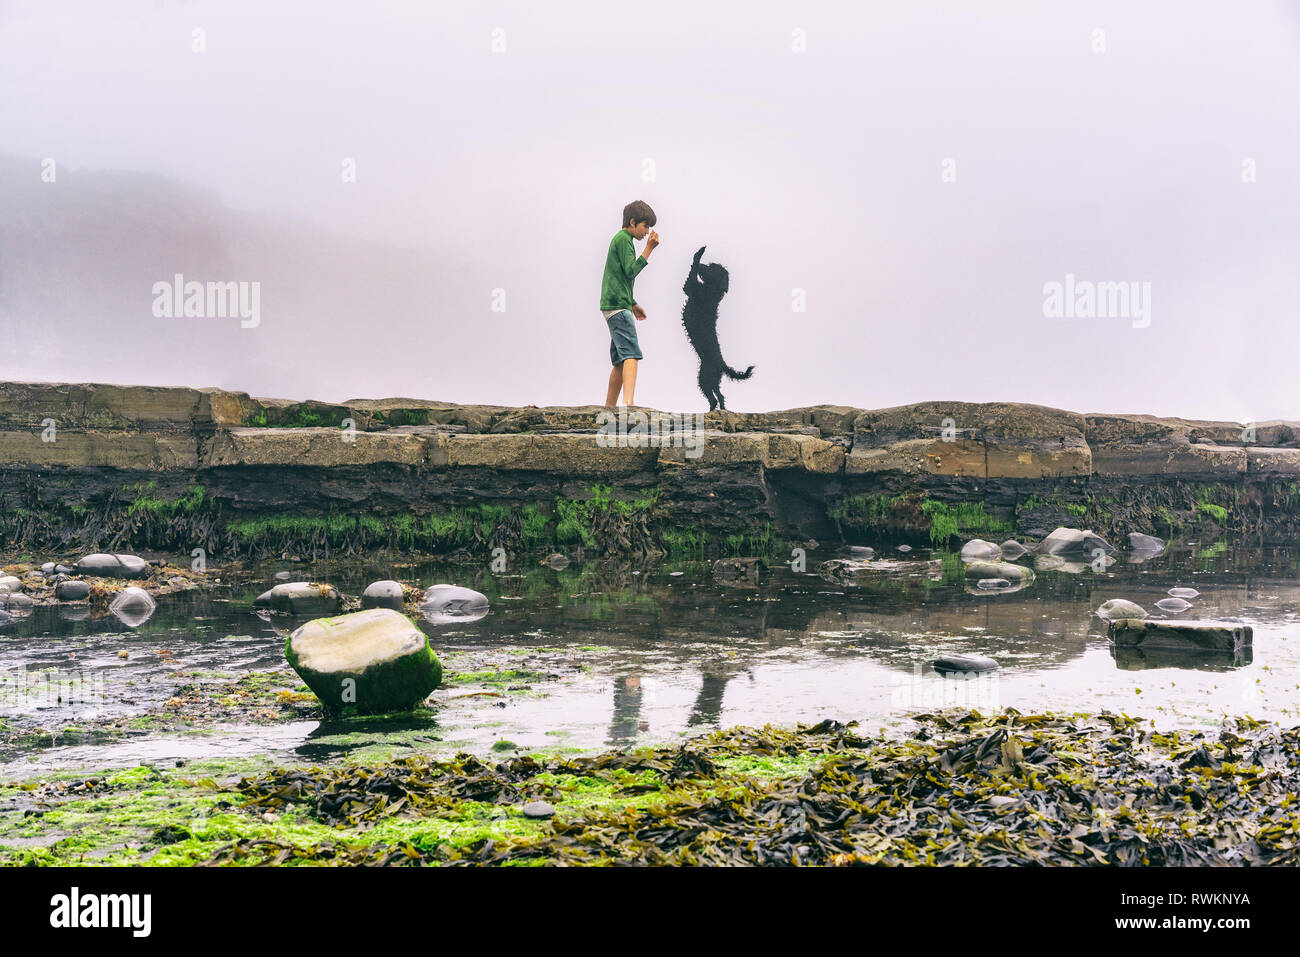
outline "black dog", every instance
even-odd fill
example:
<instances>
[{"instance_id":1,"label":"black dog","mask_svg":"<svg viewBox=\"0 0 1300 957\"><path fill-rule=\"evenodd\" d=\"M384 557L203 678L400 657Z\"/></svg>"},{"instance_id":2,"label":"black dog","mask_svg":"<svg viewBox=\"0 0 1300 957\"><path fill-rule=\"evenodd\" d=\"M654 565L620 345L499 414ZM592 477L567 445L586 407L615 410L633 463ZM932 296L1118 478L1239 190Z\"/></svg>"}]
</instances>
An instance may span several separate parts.
<instances>
[{"instance_id":1,"label":"black dog","mask_svg":"<svg viewBox=\"0 0 1300 957\"><path fill-rule=\"evenodd\" d=\"M698 384L710 405L710 410L725 409L725 400L719 389L723 374L733 380L744 380L750 377L754 369L752 365L740 374L723 361L717 334L718 308L720 301L728 290L729 279L727 270L720 264L701 265L700 260L706 247L701 247L695 254L692 267L683 289L687 297L683 312L683 324L689 339L699 358Z\"/></svg>"}]
</instances>

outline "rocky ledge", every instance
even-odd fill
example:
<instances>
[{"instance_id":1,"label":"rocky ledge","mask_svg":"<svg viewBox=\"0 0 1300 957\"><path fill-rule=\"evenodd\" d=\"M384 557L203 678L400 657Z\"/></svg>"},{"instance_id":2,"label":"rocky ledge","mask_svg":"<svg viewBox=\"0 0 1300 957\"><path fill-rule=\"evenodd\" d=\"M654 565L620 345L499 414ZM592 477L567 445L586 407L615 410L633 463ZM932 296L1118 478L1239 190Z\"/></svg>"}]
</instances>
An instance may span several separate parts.
<instances>
[{"instance_id":1,"label":"rocky ledge","mask_svg":"<svg viewBox=\"0 0 1300 957\"><path fill-rule=\"evenodd\" d=\"M34 548L123 550L152 548L242 555L389 548L431 552L582 548L602 553L756 553L806 541L951 543L1001 532L1032 538L1059 526L1087 527L1116 538L1135 531L1176 538L1183 533L1269 543L1300 543L1300 422L1243 423L1073 412L1028 404L933 402L876 410L827 405L765 413L669 413L637 408L617 414L598 406L511 408L398 398L331 403L260 398L224 390L94 384L0 383L0 547L12 553Z\"/></svg>"}]
</instances>

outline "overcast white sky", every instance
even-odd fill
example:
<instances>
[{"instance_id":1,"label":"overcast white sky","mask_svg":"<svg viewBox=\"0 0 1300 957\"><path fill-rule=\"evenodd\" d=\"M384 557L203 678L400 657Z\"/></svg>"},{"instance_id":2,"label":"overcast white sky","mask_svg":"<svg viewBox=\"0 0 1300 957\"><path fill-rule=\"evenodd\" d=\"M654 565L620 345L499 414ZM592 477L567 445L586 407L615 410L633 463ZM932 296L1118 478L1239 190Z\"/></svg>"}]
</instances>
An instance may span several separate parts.
<instances>
[{"instance_id":1,"label":"overcast white sky","mask_svg":"<svg viewBox=\"0 0 1300 957\"><path fill-rule=\"evenodd\" d=\"M641 197L657 209L662 244L635 286L647 313L638 401L661 409L701 409L693 358L680 324L681 286L696 247L732 271L718 329L730 365L758 367L752 381L722 384L732 409L765 410L828 402L877 407L934 399L1025 401L1083 411L1126 411L1243 420L1300 417L1300 4L1277 2L770 3L617 3L57 2L0 2L0 152L33 162L53 156L65 170L146 170L214 191L231 211L266 225L302 223L345 244L388 243L427 263L427 281L320 263L311 301L257 274L257 259L231 250L241 274L186 278L263 281L261 326L207 328L199 350L189 329L150 313L152 275L139 276L139 313L110 330L130 351L95 345L103 323L92 311L37 317L51 333L27 351L29 313L8 316L0 378L216 385L296 399L402 395L466 402L580 404L603 401L609 340L597 303L604 252L624 204ZM1043 286L1070 273L1082 280L1151 282L1151 320L1044 317ZM356 158L357 183L340 182L343 158ZM807 312L792 311L792 289L806 289ZM493 288L506 290L506 312L491 312ZM792 51L793 30L806 30L806 53ZM206 53L192 51L194 28L205 30ZM955 160L956 182L940 177L946 159ZM1249 158L1258 181L1241 180Z\"/></svg>"}]
</instances>

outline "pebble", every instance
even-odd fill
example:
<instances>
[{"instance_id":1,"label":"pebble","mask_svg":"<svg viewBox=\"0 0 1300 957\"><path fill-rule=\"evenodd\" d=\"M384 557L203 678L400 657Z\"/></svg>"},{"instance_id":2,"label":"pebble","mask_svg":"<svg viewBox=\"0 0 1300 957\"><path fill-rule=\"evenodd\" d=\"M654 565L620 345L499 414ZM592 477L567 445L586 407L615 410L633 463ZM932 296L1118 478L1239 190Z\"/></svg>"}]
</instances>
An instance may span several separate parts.
<instances>
[{"instance_id":1,"label":"pebble","mask_svg":"<svg viewBox=\"0 0 1300 957\"><path fill-rule=\"evenodd\" d=\"M549 817L555 814L556 809L548 803L543 801L534 801L526 804L522 807L522 812L526 817L535 818L544 818Z\"/></svg>"},{"instance_id":2,"label":"pebble","mask_svg":"<svg viewBox=\"0 0 1300 957\"><path fill-rule=\"evenodd\" d=\"M957 673L986 672L995 670L1000 667L997 661L986 656L976 655L953 654L941 657L935 660L932 665L935 671L941 674Z\"/></svg>"}]
</instances>

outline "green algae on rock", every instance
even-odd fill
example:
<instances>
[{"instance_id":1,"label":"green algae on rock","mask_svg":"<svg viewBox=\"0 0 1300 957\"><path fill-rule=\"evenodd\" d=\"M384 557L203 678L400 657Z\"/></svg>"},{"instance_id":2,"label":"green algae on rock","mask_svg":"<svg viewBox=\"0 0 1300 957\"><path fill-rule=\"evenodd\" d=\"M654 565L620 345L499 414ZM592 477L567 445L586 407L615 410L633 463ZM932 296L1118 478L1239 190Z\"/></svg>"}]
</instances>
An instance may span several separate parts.
<instances>
[{"instance_id":1,"label":"green algae on rock","mask_svg":"<svg viewBox=\"0 0 1300 957\"><path fill-rule=\"evenodd\" d=\"M405 616L391 609L376 608L330 618L315 619L296 629L285 642L286 659L333 717L407 711L419 705L441 682L442 668L425 635Z\"/></svg>"}]
</instances>

